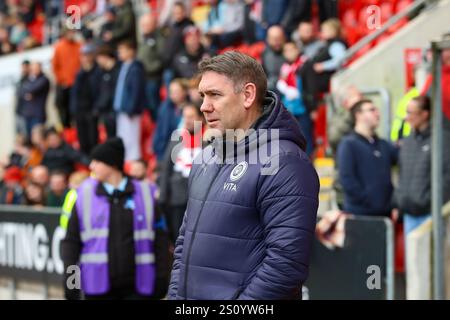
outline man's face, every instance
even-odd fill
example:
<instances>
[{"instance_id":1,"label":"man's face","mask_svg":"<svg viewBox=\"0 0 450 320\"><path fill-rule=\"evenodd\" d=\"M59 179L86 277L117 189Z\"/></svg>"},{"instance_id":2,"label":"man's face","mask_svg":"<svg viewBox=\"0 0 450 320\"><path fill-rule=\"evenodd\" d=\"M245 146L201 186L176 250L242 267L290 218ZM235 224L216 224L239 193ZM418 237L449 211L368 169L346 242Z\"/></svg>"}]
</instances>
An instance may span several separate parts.
<instances>
[{"instance_id":1,"label":"man's face","mask_svg":"<svg viewBox=\"0 0 450 320\"><path fill-rule=\"evenodd\" d=\"M80 63L83 68L91 68L94 63L95 59L95 56L92 54L83 54L81 55L80 56Z\"/></svg>"},{"instance_id":2,"label":"man's face","mask_svg":"<svg viewBox=\"0 0 450 320\"><path fill-rule=\"evenodd\" d=\"M201 43L200 42L200 36L196 34L190 34L186 36L184 41L187 52L191 54L196 54L200 48Z\"/></svg>"},{"instance_id":3,"label":"man's face","mask_svg":"<svg viewBox=\"0 0 450 320\"><path fill-rule=\"evenodd\" d=\"M22 67L21 74L24 76L28 75L30 71L30 65L25 63L21 65L23 66Z\"/></svg>"},{"instance_id":4,"label":"man's face","mask_svg":"<svg viewBox=\"0 0 450 320\"><path fill-rule=\"evenodd\" d=\"M442 65L450 65L450 49L444 49L441 54L442 58Z\"/></svg>"},{"instance_id":5,"label":"man's face","mask_svg":"<svg viewBox=\"0 0 450 320\"><path fill-rule=\"evenodd\" d=\"M49 180L49 174L47 168L43 166L38 166L34 168L31 173L31 179L34 183L39 184L39 185L44 187L48 184Z\"/></svg>"},{"instance_id":6,"label":"man's face","mask_svg":"<svg viewBox=\"0 0 450 320\"><path fill-rule=\"evenodd\" d=\"M101 68L105 68L107 64L107 60L108 58L106 56L102 55L97 55L95 59L97 63Z\"/></svg>"},{"instance_id":7,"label":"man's face","mask_svg":"<svg viewBox=\"0 0 450 320\"><path fill-rule=\"evenodd\" d=\"M183 108L183 110L184 128L190 132L191 134L194 133L195 129L199 127L200 124L201 126L202 120L202 116L198 114L194 107L188 106L187 106Z\"/></svg>"},{"instance_id":8,"label":"man's face","mask_svg":"<svg viewBox=\"0 0 450 320\"><path fill-rule=\"evenodd\" d=\"M46 139L48 149L49 148L57 148L61 145L62 141L59 135L57 134L51 133L53 134L49 134Z\"/></svg>"},{"instance_id":9,"label":"man's face","mask_svg":"<svg viewBox=\"0 0 450 320\"><path fill-rule=\"evenodd\" d=\"M321 27L321 36L323 40L329 40L334 38L338 36L336 30L328 25L325 25Z\"/></svg>"},{"instance_id":10,"label":"man's face","mask_svg":"<svg viewBox=\"0 0 450 320\"><path fill-rule=\"evenodd\" d=\"M429 119L429 112L427 111L421 110L416 101L412 100L408 103L407 108L407 113L406 120L410 125L413 129L417 130L421 128L424 124L428 123Z\"/></svg>"},{"instance_id":11,"label":"man's face","mask_svg":"<svg viewBox=\"0 0 450 320\"><path fill-rule=\"evenodd\" d=\"M362 105L361 109L357 118L357 122L361 122L362 123L369 128L373 130L374 130L378 127L380 120L380 114L378 108L372 103L366 103Z\"/></svg>"},{"instance_id":12,"label":"man's face","mask_svg":"<svg viewBox=\"0 0 450 320\"><path fill-rule=\"evenodd\" d=\"M41 72L41 65L39 63L35 63L35 62L30 64L30 74L34 76L38 76Z\"/></svg>"},{"instance_id":13,"label":"man's face","mask_svg":"<svg viewBox=\"0 0 450 320\"><path fill-rule=\"evenodd\" d=\"M232 80L223 75L210 71L203 73L199 86L199 92L203 99L201 109L210 128L220 130L224 134L226 129L236 129L241 128L241 123L245 116L244 99L244 94L241 92L236 94Z\"/></svg>"},{"instance_id":14,"label":"man's face","mask_svg":"<svg viewBox=\"0 0 450 320\"><path fill-rule=\"evenodd\" d=\"M140 22L141 31L144 35L152 33L156 28L157 26L156 18L152 16L148 15L142 18Z\"/></svg>"},{"instance_id":15,"label":"man's face","mask_svg":"<svg viewBox=\"0 0 450 320\"><path fill-rule=\"evenodd\" d=\"M296 61L299 56L300 53L299 50L296 45L292 43L287 43L289 44L285 44L283 48L283 55L286 60L290 63L292 63Z\"/></svg>"},{"instance_id":16,"label":"man's face","mask_svg":"<svg viewBox=\"0 0 450 320\"><path fill-rule=\"evenodd\" d=\"M282 29L278 27L273 27L268 30L267 38L267 42L270 47L275 51L277 52L281 52L284 44L285 42L285 37L284 33Z\"/></svg>"},{"instance_id":17,"label":"man's face","mask_svg":"<svg viewBox=\"0 0 450 320\"><path fill-rule=\"evenodd\" d=\"M105 182L110 175L111 175L114 170L114 168L100 161L96 160L92 160L89 166L89 168L94 174L95 178L101 182Z\"/></svg>"},{"instance_id":18,"label":"man's face","mask_svg":"<svg viewBox=\"0 0 450 320\"><path fill-rule=\"evenodd\" d=\"M350 110L353 105L357 102L363 99L363 96L361 92L355 87L350 87L345 94L346 94L346 97L344 101L343 106L346 110Z\"/></svg>"},{"instance_id":19,"label":"man's face","mask_svg":"<svg viewBox=\"0 0 450 320\"><path fill-rule=\"evenodd\" d=\"M314 33L313 32L313 27L311 23L309 23L303 22L302 24L301 22L298 28L299 35L302 42L310 42L313 38Z\"/></svg>"},{"instance_id":20,"label":"man's face","mask_svg":"<svg viewBox=\"0 0 450 320\"><path fill-rule=\"evenodd\" d=\"M145 179L146 177L146 169L144 165L141 162L137 161L133 161L130 166L130 176L136 179L141 180Z\"/></svg>"},{"instance_id":21,"label":"man's face","mask_svg":"<svg viewBox=\"0 0 450 320\"><path fill-rule=\"evenodd\" d=\"M186 17L186 13L183 7L178 5L176 5L173 7L172 14L172 18L174 22L180 22Z\"/></svg>"},{"instance_id":22,"label":"man's face","mask_svg":"<svg viewBox=\"0 0 450 320\"><path fill-rule=\"evenodd\" d=\"M59 174L55 174L50 177L50 189L56 194L62 194L65 190L67 186L66 180L64 176L64 175Z\"/></svg>"},{"instance_id":23,"label":"man's face","mask_svg":"<svg viewBox=\"0 0 450 320\"><path fill-rule=\"evenodd\" d=\"M169 87L169 96L171 100L175 105L179 105L185 102L187 94L183 87L178 83L176 82L172 82Z\"/></svg>"},{"instance_id":24,"label":"man's face","mask_svg":"<svg viewBox=\"0 0 450 320\"><path fill-rule=\"evenodd\" d=\"M118 48L118 55L120 60L122 61L126 61L132 59L134 56L134 50L124 45L120 45Z\"/></svg>"}]
</instances>

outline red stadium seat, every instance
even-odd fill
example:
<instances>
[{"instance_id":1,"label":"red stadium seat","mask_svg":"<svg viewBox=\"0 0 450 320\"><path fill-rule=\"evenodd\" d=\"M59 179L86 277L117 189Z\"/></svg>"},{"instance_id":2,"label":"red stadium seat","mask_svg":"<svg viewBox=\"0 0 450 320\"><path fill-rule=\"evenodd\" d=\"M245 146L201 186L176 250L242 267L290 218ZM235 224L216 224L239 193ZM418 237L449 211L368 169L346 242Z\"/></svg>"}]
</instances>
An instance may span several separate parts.
<instances>
[{"instance_id":1,"label":"red stadium seat","mask_svg":"<svg viewBox=\"0 0 450 320\"><path fill-rule=\"evenodd\" d=\"M397 13L402 11L412 4L415 1L411 0L401 0L399 1L398 1L395 7L395 12Z\"/></svg>"},{"instance_id":2,"label":"red stadium seat","mask_svg":"<svg viewBox=\"0 0 450 320\"><path fill-rule=\"evenodd\" d=\"M384 2L380 5L381 17L381 21L383 24L391 18L394 14L394 10L393 3L391 2Z\"/></svg>"}]
</instances>

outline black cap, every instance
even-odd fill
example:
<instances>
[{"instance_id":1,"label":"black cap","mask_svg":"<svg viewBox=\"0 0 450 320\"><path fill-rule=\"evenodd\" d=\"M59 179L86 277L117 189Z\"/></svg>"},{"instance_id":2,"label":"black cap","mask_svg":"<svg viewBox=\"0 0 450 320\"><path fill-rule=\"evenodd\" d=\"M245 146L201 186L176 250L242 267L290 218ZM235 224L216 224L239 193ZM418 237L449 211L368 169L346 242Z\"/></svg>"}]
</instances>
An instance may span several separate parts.
<instances>
[{"instance_id":1,"label":"black cap","mask_svg":"<svg viewBox=\"0 0 450 320\"><path fill-rule=\"evenodd\" d=\"M115 137L116 138L111 138L104 142L104 143L97 146L92 150L91 155L91 159L94 160L100 161L110 166L117 168L118 170L123 171L125 150L123 142L121 138Z\"/></svg>"}]
</instances>

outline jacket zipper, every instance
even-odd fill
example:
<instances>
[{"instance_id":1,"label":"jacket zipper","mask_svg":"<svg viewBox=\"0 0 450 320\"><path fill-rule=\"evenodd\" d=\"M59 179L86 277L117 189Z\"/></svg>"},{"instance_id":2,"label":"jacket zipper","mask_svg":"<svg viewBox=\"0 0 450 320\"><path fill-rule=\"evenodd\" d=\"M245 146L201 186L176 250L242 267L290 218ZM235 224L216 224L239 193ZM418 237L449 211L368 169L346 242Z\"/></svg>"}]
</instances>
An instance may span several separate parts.
<instances>
[{"instance_id":1,"label":"jacket zipper","mask_svg":"<svg viewBox=\"0 0 450 320\"><path fill-rule=\"evenodd\" d=\"M195 240L196 231L198 226L199 221L202 214L204 205L208 198L209 194L211 190L211 186L217 177L221 170L224 164L220 164L217 172L208 187L208 191L207 192L204 200L201 206L200 212L197 217L194 227L192 236L188 250L186 261L186 266L184 282L184 296L187 301L187 283L189 267L189 263L192 247Z\"/></svg>"}]
</instances>

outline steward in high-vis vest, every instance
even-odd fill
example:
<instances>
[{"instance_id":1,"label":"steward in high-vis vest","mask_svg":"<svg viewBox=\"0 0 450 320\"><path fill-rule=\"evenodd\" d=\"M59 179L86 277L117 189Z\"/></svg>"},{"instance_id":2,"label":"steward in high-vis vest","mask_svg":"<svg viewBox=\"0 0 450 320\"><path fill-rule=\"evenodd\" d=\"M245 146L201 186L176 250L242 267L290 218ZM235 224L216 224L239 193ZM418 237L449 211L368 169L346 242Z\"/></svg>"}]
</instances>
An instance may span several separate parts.
<instances>
[{"instance_id":1,"label":"steward in high-vis vest","mask_svg":"<svg viewBox=\"0 0 450 320\"><path fill-rule=\"evenodd\" d=\"M89 167L97 179L88 178L77 190L77 198L68 222L66 235L61 244L61 255L65 266L64 286L66 299L79 299L82 292L86 299L126 299L161 298L165 295L170 265L168 247L168 238L164 222L158 212L155 200L156 186L146 182L139 182L123 175L124 147L121 138L112 138L95 148L91 155L92 161ZM76 279L77 274L75 266L79 266L78 273L81 279ZM81 288L76 288L77 281L81 284Z\"/></svg>"},{"instance_id":2,"label":"steward in high-vis vest","mask_svg":"<svg viewBox=\"0 0 450 320\"><path fill-rule=\"evenodd\" d=\"M417 88L413 87L402 97L397 106L395 113L395 117L392 124L391 133L391 141L396 142L403 139L410 135L411 131L410 125L406 122L407 110L407 106L412 99L419 96L420 92Z\"/></svg>"},{"instance_id":3,"label":"steward in high-vis vest","mask_svg":"<svg viewBox=\"0 0 450 320\"><path fill-rule=\"evenodd\" d=\"M62 208L62 212L60 218L60 227L61 227L65 230L67 230L67 228L70 216L77 199L77 193L76 189L70 189L68 193L66 194L64 202Z\"/></svg>"}]
</instances>

